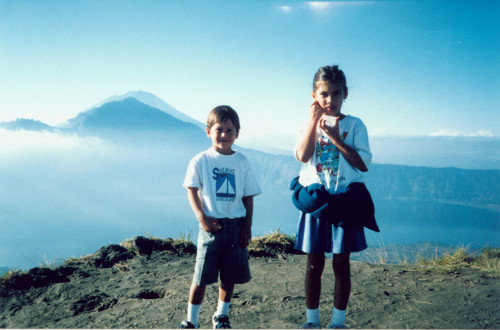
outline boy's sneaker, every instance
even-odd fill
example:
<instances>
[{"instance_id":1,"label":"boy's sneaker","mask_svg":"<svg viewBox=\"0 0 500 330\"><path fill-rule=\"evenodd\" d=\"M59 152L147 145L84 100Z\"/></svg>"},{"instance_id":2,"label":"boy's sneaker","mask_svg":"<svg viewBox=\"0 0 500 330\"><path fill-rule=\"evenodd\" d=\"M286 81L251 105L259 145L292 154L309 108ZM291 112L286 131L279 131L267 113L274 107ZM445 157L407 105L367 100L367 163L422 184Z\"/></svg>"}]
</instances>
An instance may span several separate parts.
<instances>
[{"instance_id":1,"label":"boy's sneaker","mask_svg":"<svg viewBox=\"0 0 500 330\"><path fill-rule=\"evenodd\" d=\"M348 327L342 324L343 325L335 324L333 322L329 324L328 329L349 329Z\"/></svg>"},{"instance_id":2,"label":"boy's sneaker","mask_svg":"<svg viewBox=\"0 0 500 330\"><path fill-rule=\"evenodd\" d=\"M231 325L230 324L228 316L223 314L217 315L214 314L212 318L213 324L213 329L232 329Z\"/></svg>"},{"instance_id":3,"label":"boy's sneaker","mask_svg":"<svg viewBox=\"0 0 500 330\"><path fill-rule=\"evenodd\" d=\"M307 322L305 323L301 323L297 325L297 329L321 329L321 324L313 322Z\"/></svg>"},{"instance_id":4,"label":"boy's sneaker","mask_svg":"<svg viewBox=\"0 0 500 330\"><path fill-rule=\"evenodd\" d=\"M193 323L186 320L183 320L178 326L179 329L198 329L200 327L199 323Z\"/></svg>"}]
</instances>

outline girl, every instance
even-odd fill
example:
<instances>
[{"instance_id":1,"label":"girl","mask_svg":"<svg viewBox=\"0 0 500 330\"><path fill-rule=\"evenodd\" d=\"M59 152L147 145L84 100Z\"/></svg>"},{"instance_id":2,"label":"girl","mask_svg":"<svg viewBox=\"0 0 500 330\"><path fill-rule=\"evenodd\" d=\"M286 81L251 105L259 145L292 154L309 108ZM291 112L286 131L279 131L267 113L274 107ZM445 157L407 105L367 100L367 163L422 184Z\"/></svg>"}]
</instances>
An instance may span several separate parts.
<instances>
[{"instance_id":1,"label":"girl","mask_svg":"<svg viewBox=\"0 0 500 330\"><path fill-rule=\"evenodd\" d=\"M345 315L351 288L350 263L350 253L362 251L367 248L363 225L364 218L359 222L348 222L349 218L360 216L369 219L373 225L368 228L378 231L373 215L373 203L363 183L363 172L368 171L372 157L369 147L368 137L366 127L360 119L341 113L343 103L348 95L345 74L336 66L326 66L319 69L314 77L312 94L313 102L309 109L309 120L298 136L295 152L296 158L303 163L298 181L301 186L319 186L327 191L332 205L337 205L335 211L327 210L327 216L302 212L300 217L295 248L307 253L307 267L305 279L305 289L307 313L307 323L299 324L298 328L314 329L321 328L319 313L319 306L321 290L321 278L325 262L325 253L333 253L333 267L335 279L333 316L329 328L345 329ZM359 213L359 209L367 211ZM360 194L353 191L363 191Z\"/></svg>"}]
</instances>

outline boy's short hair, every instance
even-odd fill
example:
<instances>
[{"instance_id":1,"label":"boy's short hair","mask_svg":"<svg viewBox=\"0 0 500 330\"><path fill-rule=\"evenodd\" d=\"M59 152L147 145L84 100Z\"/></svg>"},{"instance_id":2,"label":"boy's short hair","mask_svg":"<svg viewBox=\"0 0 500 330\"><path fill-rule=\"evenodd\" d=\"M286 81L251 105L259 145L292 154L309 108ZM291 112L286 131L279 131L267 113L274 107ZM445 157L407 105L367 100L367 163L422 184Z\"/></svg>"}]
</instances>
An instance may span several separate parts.
<instances>
[{"instance_id":1,"label":"boy's short hair","mask_svg":"<svg viewBox=\"0 0 500 330\"><path fill-rule=\"evenodd\" d=\"M230 119L238 132L240 129L240 124L238 115L235 110L231 107L227 105L222 105L216 107L212 109L208 116L206 125L208 130L217 123L222 123Z\"/></svg>"}]
</instances>

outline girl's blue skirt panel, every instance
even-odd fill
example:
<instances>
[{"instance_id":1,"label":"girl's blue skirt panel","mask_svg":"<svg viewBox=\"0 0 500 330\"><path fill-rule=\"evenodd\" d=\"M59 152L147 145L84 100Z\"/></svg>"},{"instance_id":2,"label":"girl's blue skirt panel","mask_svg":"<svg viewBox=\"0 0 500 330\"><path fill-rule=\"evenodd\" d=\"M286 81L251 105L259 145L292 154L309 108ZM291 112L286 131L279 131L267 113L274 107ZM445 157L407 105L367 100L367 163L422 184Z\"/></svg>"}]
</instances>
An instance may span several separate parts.
<instances>
[{"instance_id":1,"label":"girl's blue skirt panel","mask_svg":"<svg viewBox=\"0 0 500 330\"><path fill-rule=\"evenodd\" d=\"M300 212L300 216L298 226L295 244L295 249L307 253L330 253L339 254L364 251L367 247L367 244L363 227L345 228L338 226L334 226L326 221L322 221L312 216L308 213Z\"/></svg>"}]
</instances>

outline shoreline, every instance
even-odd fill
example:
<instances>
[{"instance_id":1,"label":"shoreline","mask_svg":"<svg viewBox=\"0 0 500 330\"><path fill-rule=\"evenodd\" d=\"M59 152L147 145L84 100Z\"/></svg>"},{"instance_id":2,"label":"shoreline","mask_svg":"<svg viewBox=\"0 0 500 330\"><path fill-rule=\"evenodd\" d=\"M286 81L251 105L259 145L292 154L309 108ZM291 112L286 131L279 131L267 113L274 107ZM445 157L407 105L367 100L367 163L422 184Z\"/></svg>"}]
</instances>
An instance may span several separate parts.
<instances>
[{"instance_id":1,"label":"shoreline","mask_svg":"<svg viewBox=\"0 0 500 330\"><path fill-rule=\"evenodd\" d=\"M361 262L400 265L411 265L425 258L438 258L448 253L453 253L454 250L465 248L472 255L479 255L485 249L491 248L495 249L500 247L491 246L487 244L482 247L469 248L468 244L447 244L421 241L407 244L397 243L385 244L382 240L377 242L371 242L366 250L351 255L351 261L357 261ZM0 277L11 271L15 271L26 272L34 268L47 268L59 267L69 260L83 258L86 256L77 257L73 256L65 259L59 259L50 261L42 260L36 265L29 268L18 268L0 265ZM252 241L277 233L284 235L292 239L292 235L281 233L278 228L275 232L262 236L253 237ZM167 240L184 240L196 244L189 235L186 239L182 234L178 239L167 238ZM288 253L295 253L289 246ZM327 258L332 258L331 254L326 254ZM126 242L135 238L122 241Z\"/></svg>"},{"instance_id":2,"label":"shoreline","mask_svg":"<svg viewBox=\"0 0 500 330\"><path fill-rule=\"evenodd\" d=\"M119 245L109 245L86 257L72 259L55 268L35 268L26 273L12 274L7 282L5 276L0 279L0 328L174 328L185 318L190 284L192 280L195 257L191 244L184 240L162 240L139 237ZM470 328L500 328L500 278L476 267L458 264L453 267L381 264L351 261L352 289L346 323L351 328ZM289 253L288 236L275 233L271 240L265 237L256 243L257 256L250 256L252 279L249 283L236 286L230 310L231 322L234 328L295 328L298 323L305 321L304 277L306 261L306 255ZM327 263L322 280L323 292L321 299L321 320L324 327L328 324L333 304L333 291L334 278L331 264ZM211 328L210 318L216 308L218 295L217 285L207 286L207 293L200 317L201 327ZM279 239L276 250L268 248Z\"/></svg>"}]
</instances>

